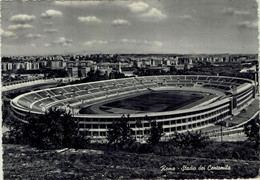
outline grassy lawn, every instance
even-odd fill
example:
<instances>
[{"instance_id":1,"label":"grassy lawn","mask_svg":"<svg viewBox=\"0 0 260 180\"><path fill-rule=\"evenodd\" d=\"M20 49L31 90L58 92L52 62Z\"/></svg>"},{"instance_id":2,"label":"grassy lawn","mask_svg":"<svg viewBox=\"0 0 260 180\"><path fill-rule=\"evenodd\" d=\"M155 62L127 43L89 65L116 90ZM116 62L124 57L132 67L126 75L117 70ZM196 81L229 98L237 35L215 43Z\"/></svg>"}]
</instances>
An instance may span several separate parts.
<instances>
[{"instance_id":1,"label":"grassy lawn","mask_svg":"<svg viewBox=\"0 0 260 180\"><path fill-rule=\"evenodd\" d=\"M140 154L118 151L110 151L106 154L102 149L90 150L80 150L68 149L61 152L53 150L40 150L26 146L4 144L3 147L4 152L3 157L3 163L4 179L117 179L150 178L154 179L163 178L167 178L171 179L175 178L218 178L252 178L257 176L259 171L260 162L256 160L218 159L177 156L170 155L164 156L153 154Z\"/></svg>"},{"instance_id":2,"label":"grassy lawn","mask_svg":"<svg viewBox=\"0 0 260 180\"><path fill-rule=\"evenodd\" d=\"M91 107L82 108L80 112L81 114L92 113L90 114L101 113L123 113L127 114L128 113L153 112L157 112L170 111L182 108L193 104L197 102L202 103L215 96L211 94L209 95L205 95L209 93L205 93L194 91L189 91L167 90L160 90L158 91L142 93L138 93L129 97L123 97L123 96L119 99L111 99L106 102L100 103L99 105L95 105L98 110L95 110L95 108ZM120 112L117 111L119 108Z\"/></svg>"}]
</instances>

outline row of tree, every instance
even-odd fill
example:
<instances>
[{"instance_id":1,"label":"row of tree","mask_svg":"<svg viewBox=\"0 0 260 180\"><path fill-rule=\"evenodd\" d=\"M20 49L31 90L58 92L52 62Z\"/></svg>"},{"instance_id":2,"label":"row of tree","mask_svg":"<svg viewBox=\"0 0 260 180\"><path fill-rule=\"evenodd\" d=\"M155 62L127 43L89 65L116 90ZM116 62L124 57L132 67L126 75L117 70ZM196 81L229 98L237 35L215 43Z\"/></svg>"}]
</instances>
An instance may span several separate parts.
<instances>
[{"instance_id":1,"label":"row of tree","mask_svg":"<svg viewBox=\"0 0 260 180\"><path fill-rule=\"evenodd\" d=\"M37 116L29 113L26 121L22 123L14 120L11 121L7 124L11 130L4 134L3 139L3 143L27 144L42 149L76 148L76 149L83 148L88 148L91 141L87 131L80 131L79 126L79 121L75 121L71 114L62 109L51 109L43 115ZM123 115L119 121L113 122L107 133L107 150L109 150L112 144L115 150L126 150L144 153L152 152L154 147L160 142L161 138L164 134L163 127L155 121L151 121L151 126L146 143L138 143L136 136L133 136L133 131L130 126L130 115ZM186 148L191 147L194 149L200 149L205 147L210 144L209 137L202 134L202 132L188 132L184 133L176 133L172 135L170 140L167 143L179 148ZM259 148L259 117L245 125L245 133L248 137L248 141L254 142L254 148Z\"/></svg>"},{"instance_id":2,"label":"row of tree","mask_svg":"<svg viewBox=\"0 0 260 180\"><path fill-rule=\"evenodd\" d=\"M40 149L80 148L88 148L89 144L91 140L86 131L79 131L79 122L72 118L71 114L66 112L65 110L57 109L51 109L43 115L37 116L28 113L26 122L11 121L10 120L8 126L12 129L4 134L3 141L4 143L27 144ZM154 147L159 143L161 138L164 134L163 127L154 121L151 121L150 133L144 144L138 143L136 136L133 135L133 131L130 127L129 115L123 115L120 120L112 123L107 133L107 150L109 150L112 144L115 150L127 150L142 153L152 152ZM194 134L189 132L187 135L176 133L170 141L178 146L186 146L193 143L195 148L202 147L203 141L209 139L201 134ZM137 122L137 126L141 122Z\"/></svg>"}]
</instances>

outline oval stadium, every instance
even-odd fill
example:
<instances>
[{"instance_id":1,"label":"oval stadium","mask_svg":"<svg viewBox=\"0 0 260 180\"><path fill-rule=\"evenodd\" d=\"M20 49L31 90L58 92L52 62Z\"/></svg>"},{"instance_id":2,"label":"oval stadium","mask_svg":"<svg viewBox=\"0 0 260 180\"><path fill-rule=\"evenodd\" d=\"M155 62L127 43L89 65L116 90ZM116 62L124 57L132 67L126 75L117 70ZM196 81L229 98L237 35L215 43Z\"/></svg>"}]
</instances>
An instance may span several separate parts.
<instances>
[{"instance_id":1,"label":"oval stadium","mask_svg":"<svg viewBox=\"0 0 260 180\"><path fill-rule=\"evenodd\" d=\"M165 137L169 137L173 133L178 132L195 131L207 128L221 121L227 120L239 114L241 110L251 104L256 97L256 85L254 81L235 77L215 76L191 75L161 75L159 76L147 76L99 81L53 88L29 92L16 97L11 102L12 109L17 119L25 122L27 114L31 113L36 115L43 114L51 108L61 108L71 112L74 119L79 121L80 131L88 131L89 135L97 140L106 138L106 133L108 129L114 121L118 121L123 116L129 116L129 120L130 126L133 130L133 135L140 136L144 136L149 135L152 121L162 124L165 133ZM138 121L142 123L137 126Z\"/></svg>"}]
</instances>

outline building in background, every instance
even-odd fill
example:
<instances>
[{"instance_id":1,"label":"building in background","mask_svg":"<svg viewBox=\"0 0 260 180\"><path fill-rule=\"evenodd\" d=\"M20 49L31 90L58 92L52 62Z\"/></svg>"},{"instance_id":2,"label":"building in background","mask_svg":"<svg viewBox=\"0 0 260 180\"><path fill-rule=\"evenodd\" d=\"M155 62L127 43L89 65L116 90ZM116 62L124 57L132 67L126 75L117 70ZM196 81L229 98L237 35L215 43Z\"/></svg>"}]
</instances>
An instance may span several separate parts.
<instances>
[{"instance_id":1,"label":"building in background","mask_svg":"<svg viewBox=\"0 0 260 180\"><path fill-rule=\"evenodd\" d=\"M69 67L67 71L69 77L78 77L78 67Z\"/></svg>"},{"instance_id":2,"label":"building in background","mask_svg":"<svg viewBox=\"0 0 260 180\"><path fill-rule=\"evenodd\" d=\"M91 68L92 67L81 67L80 69L81 77L83 77L83 78L88 76L88 72L90 72Z\"/></svg>"}]
</instances>

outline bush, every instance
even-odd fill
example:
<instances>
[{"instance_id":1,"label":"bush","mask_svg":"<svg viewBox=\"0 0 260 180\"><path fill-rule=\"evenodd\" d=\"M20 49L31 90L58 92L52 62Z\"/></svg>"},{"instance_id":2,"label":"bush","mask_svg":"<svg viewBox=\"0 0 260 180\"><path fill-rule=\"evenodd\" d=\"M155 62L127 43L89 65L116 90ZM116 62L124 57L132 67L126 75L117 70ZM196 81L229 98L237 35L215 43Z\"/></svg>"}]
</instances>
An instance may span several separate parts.
<instances>
[{"instance_id":1,"label":"bush","mask_svg":"<svg viewBox=\"0 0 260 180\"><path fill-rule=\"evenodd\" d=\"M248 138L248 142L249 141L254 143L254 146L252 146L256 149L258 149L260 144L260 132L259 134L260 128L260 124L259 117L256 117L258 118L252 120L245 125L244 130L245 133Z\"/></svg>"},{"instance_id":2,"label":"bush","mask_svg":"<svg viewBox=\"0 0 260 180\"><path fill-rule=\"evenodd\" d=\"M188 149L186 148L191 147L195 149L199 149L204 148L211 143L208 136L203 135L201 131L199 132L195 131L197 132L193 132L195 133L189 131L186 133L178 133L176 132L169 141L169 143L173 144L173 145L178 147Z\"/></svg>"},{"instance_id":3,"label":"bush","mask_svg":"<svg viewBox=\"0 0 260 180\"><path fill-rule=\"evenodd\" d=\"M143 144L142 144L138 142L134 142L130 147L129 145L128 151L134 153L142 154L147 153L152 153L154 150L154 146L150 144L145 143Z\"/></svg>"},{"instance_id":4,"label":"bush","mask_svg":"<svg viewBox=\"0 0 260 180\"><path fill-rule=\"evenodd\" d=\"M107 151L108 150L109 150L110 145L113 144L115 150L118 149L122 150L129 149L129 148L135 141L135 140L132 136L132 132L134 131L130 128L129 121L129 116L128 114L126 118L123 114L119 122L113 122L113 123L110 129L109 127L107 139L108 139Z\"/></svg>"},{"instance_id":5,"label":"bush","mask_svg":"<svg viewBox=\"0 0 260 180\"><path fill-rule=\"evenodd\" d=\"M75 149L83 148L87 148L91 140L87 136L86 132L80 132L78 127L78 123L72 118L70 113L66 113L66 110L55 109L51 109L43 115L37 116L29 114L28 115L27 123L23 123L19 122L15 123L10 132L6 133L3 139L4 143L27 144L42 149L48 149L71 148L77 148Z\"/></svg>"},{"instance_id":6,"label":"bush","mask_svg":"<svg viewBox=\"0 0 260 180\"><path fill-rule=\"evenodd\" d=\"M150 132L151 132L147 142L152 145L154 146L154 145L158 144L161 138L164 134L163 132L163 128L161 124L157 124L156 121L152 121L154 122L151 122L151 128Z\"/></svg>"},{"instance_id":7,"label":"bush","mask_svg":"<svg viewBox=\"0 0 260 180\"><path fill-rule=\"evenodd\" d=\"M10 118L6 119L6 121L2 122L10 129L4 133L2 138L3 144L28 144L28 142L29 142L27 138L24 137L28 136L25 134L28 134L27 125L26 125L20 121L15 120L12 115Z\"/></svg>"}]
</instances>

